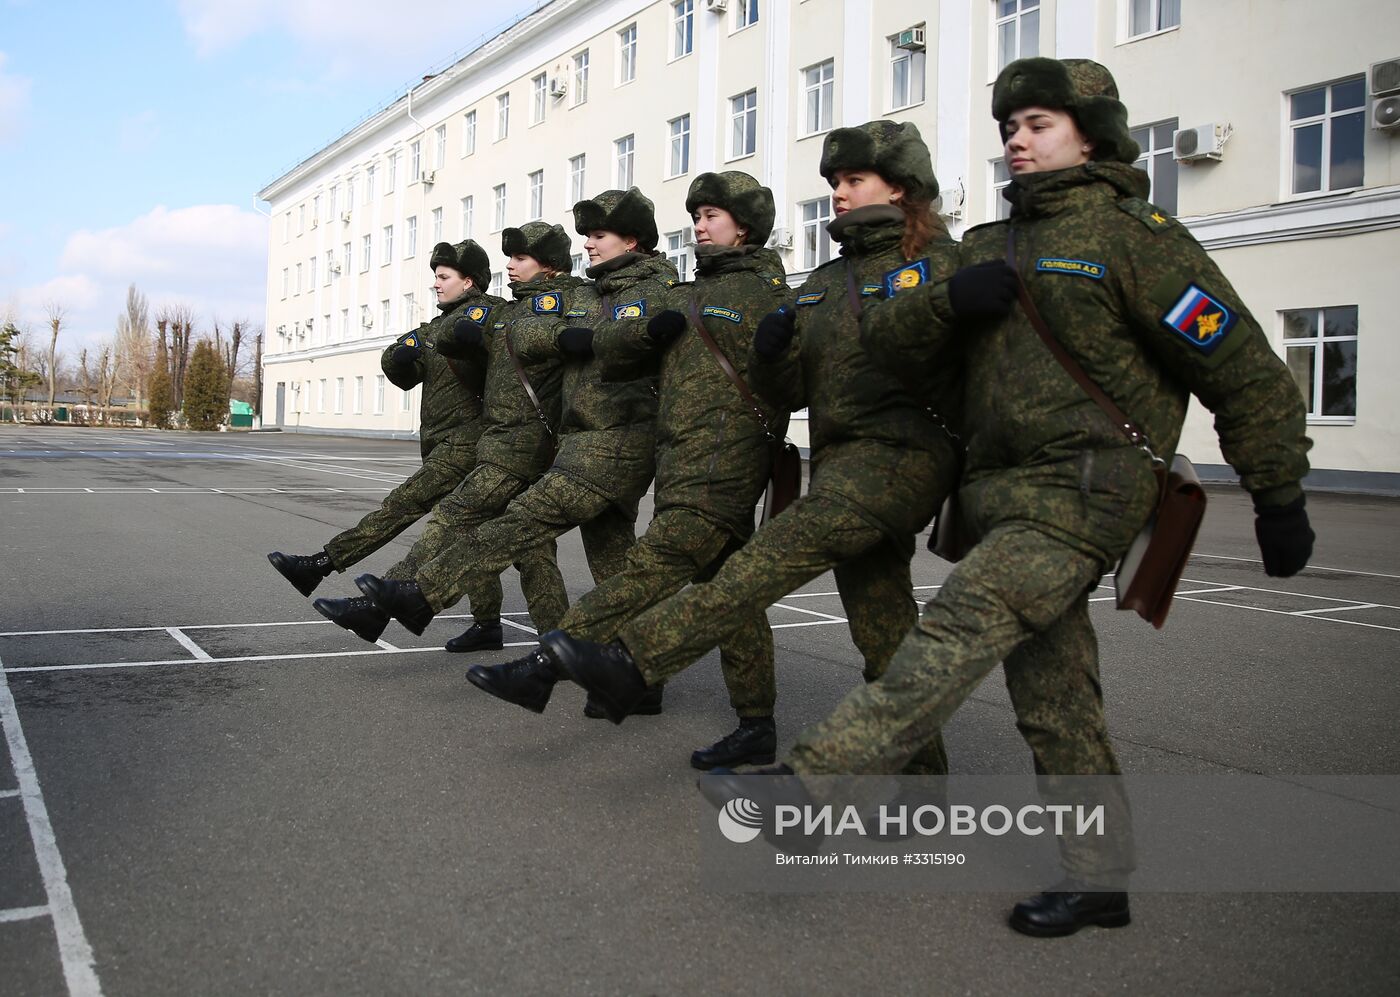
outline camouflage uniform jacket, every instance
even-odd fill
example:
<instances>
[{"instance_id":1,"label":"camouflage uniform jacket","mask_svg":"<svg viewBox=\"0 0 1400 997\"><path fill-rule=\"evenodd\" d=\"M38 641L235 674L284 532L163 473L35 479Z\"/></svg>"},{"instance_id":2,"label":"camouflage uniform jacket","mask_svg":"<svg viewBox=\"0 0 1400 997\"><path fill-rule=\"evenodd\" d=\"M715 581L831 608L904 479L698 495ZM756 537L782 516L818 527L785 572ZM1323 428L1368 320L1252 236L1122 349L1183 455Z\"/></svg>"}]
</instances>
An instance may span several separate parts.
<instances>
[{"instance_id":1,"label":"camouflage uniform jacket","mask_svg":"<svg viewBox=\"0 0 1400 997\"><path fill-rule=\"evenodd\" d=\"M473 292L444 309L440 307L439 315L410 334L419 338L420 357L410 364L394 364L392 354L408 336L401 337L385 349L381 357L381 367L389 380L404 391L422 383L419 432L421 453L425 456L442 442L473 450L482 431L482 392L486 371L485 353L473 361L449 361L431 347L438 333L451 327L462 316L484 327L503 302L498 298Z\"/></svg>"},{"instance_id":2,"label":"camouflage uniform jacket","mask_svg":"<svg viewBox=\"0 0 1400 997\"><path fill-rule=\"evenodd\" d=\"M535 480L550 464L560 421L560 394L562 366L557 352L537 350L530 361L520 354L520 341L531 336L536 326L550 332L556 319L571 309L585 282L568 274L510 285L515 298L496 311L486 335L488 362L484 391L484 428L477 446L477 462L490 464L527 481ZM542 407L547 426L524 389L507 348L508 338Z\"/></svg>"},{"instance_id":3,"label":"camouflage uniform jacket","mask_svg":"<svg viewBox=\"0 0 1400 997\"><path fill-rule=\"evenodd\" d=\"M957 450L947 433L929 413L930 407L942 415L956 372L948 368L916 398L902 377L876 364L861 344L857 314L848 291L848 267L860 310L869 309L886 296L902 294L921 283L944 280L955 270L957 246L946 234L938 237L911 261L902 254L903 221L897 210L864 208L860 222L855 216L834 228L842 244L841 257L816 269L796 294L796 334L789 350L769 361L754 353L750 362L754 388L786 411L808 407L811 454L811 493L832 492L855 504L878 527L895 536L914 533L926 526L942 496L912 493L914 482L927 483L927 475L912 468L938 466L939 487L951 487Z\"/></svg>"},{"instance_id":4,"label":"camouflage uniform jacket","mask_svg":"<svg viewBox=\"0 0 1400 997\"><path fill-rule=\"evenodd\" d=\"M754 509L771 469L771 443L767 433L699 335L689 328L659 352L641 319L614 324L594 341L603 378L625 375L637 363L659 364L659 403L656 427L656 509L686 507L743 540L753 533ZM653 315L667 308L698 320L747 383L749 346L760 318L792 301L780 258L773 251L757 247L700 249L695 282L676 286L649 307ZM779 441L785 432L786 414L766 405L764 415Z\"/></svg>"},{"instance_id":5,"label":"camouflage uniform jacket","mask_svg":"<svg viewBox=\"0 0 1400 997\"><path fill-rule=\"evenodd\" d=\"M563 358L559 451L552 466L602 494L621 501L622 506L633 506L645 492L654 472L656 381L654 374L620 382L604 382L595 359L582 360ZM592 328L598 334L613 320L648 317L655 312L650 302L676 282L676 269L666 258L627 253L603 265L595 283L579 287L573 294L571 307L548 322L532 323L528 334L513 339L522 360L558 355L556 340L561 329L574 326Z\"/></svg>"},{"instance_id":6,"label":"camouflage uniform jacket","mask_svg":"<svg viewBox=\"0 0 1400 997\"><path fill-rule=\"evenodd\" d=\"M1304 405L1286 368L1221 271L1184 227L1143 199L1149 182L1144 172L1116 162L1094 164L1016 179L1011 188L1012 218L976 227L965 235L960 251L964 265L1006 258L1008 227L1015 232L1017 265L1047 326L1096 383L1145 431L1156 454L1168 460L1177 446L1190 392L1213 411L1224 457L1240 472L1243 486L1266 504L1285 503L1300 495L1299 482L1307 470ZM956 333L966 357L967 496L990 518L1031 515L1054 532L1092 544L1112 559L1122 552L1103 538L1122 535L1113 520L1127 520L1129 539L1144 519L1156 495L1150 460L1123 435L1060 366L1018 306L1005 319ZM955 328L945 283L871 314L865 328L867 342L885 352L926 349ZM1038 490L1028 505L1027 488Z\"/></svg>"}]
</instances>

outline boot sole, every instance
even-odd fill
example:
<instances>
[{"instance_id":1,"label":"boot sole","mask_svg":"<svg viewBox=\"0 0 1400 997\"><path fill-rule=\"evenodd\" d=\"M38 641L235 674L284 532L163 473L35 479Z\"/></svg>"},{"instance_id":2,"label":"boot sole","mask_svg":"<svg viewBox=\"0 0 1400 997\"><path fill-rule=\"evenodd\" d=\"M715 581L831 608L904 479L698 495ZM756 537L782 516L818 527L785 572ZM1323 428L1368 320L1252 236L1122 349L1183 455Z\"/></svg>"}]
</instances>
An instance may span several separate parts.
<instances>
[{"instance_id":1,"label":"boot sole","mask_svg":"<svg viewBox=\"0 0 1400 997\"><path fill-rule=\"evenodd\" d=\"M366 574L357 577L354 584L383 612L389 615L416 636L420 636L424 633L431 618L427 622L420 623L415 620L406 619L390 611L384 604L382 600L382 585L380 580L370 575Z\"/></svg>"},{"instance_id":2,"label":"boot sole","mask_svg":"<svg viewBox=\"0 0 1400 997\"><path fill-rule=\"evenodd\" d=\"M584 689L605 712L606 718L615 725L621 725L628 714L628 710L623 709L609 696L594 689L584 679L579 667L579 662L571 650L553 640L553 635L558 631L552 631L541 636L540 647L553 658L558 667L564 671L570 679Z\"/></svg>"},{"instance_id":3,"label":"boot sole","mask_svg":"<svg viewBox=\"0 0 1400 997\"><path fill-rule=\"evenodd\" d=\"M296 580L286 558L278 552L268 554L268 560L279 574L290 583L305 597L310 597L323 579L319 578L313 581L310 585L306 585Z\"/></svg>"},{"instance_id":4,"label":"boot sole","mask_svg":"<svg viewBox=\"0 0 1400 997\"><path fill-rule=\"evenodd\" d=\"M458 645L454 646L455 641L449 641L444 645L444 649L450 653L467 653L482 650L501 650L505 647L503 640L499 640L493 643L491 642L473 643L469 645Z\"/></svg>"},{"instance_id":5,"label":"boot sole","mask_svg":"<svg viewBox=\"0 0 1400 997\"><path fill-rule=\"evenodd\" d=\"M1076 933L1084 927L1095 926L1109 929L1125 927L1131 923L1130 911L1106 913L1071 925L1057 926L1041 926L1018 919L1014 915L1007 919L1010 927L1022 934L1033 937L1065 937Z\"/></svg>"},{"instance_id":6,"label":"boot sole","mask_svg":"<svg viewBox=\"0 0 1400 997\"><path fill-rule=\"evenodd\" d=\"M548 702L548 696L541 702L524 702L519 699L504 695L495 682L494 677L481 666L475 666L466 672L465 678L477 688L498 699L521 707L537 714L543 714Z\"/></svg>"},{"instance_id":7,"label":"boot sole","mask_svg":"<svg viewBox=\"0 0 1400 997\"><path fill-rule=\"evenodd\" d=\"M751 754L712 761L700 761L692 754L690 761L692 767L701 771L709 771L715 768L726 767L731 767L735 765L765 765L774 763L776 759L776 751L763 753Z\"/></svg>"},{"instance_id":8,"label":"boot sole","mask_svg":"<svg viewBox=\"0 0 1400 997\"><path fill-rule=\"evenodd\" d=\"M353 633L361 639L371 643L377 643L382 634L387 627L387 621L376 629L372 630L349 626L331 614L322 604L328 600L318 600L313 603L313 608L321 615L343 629Z\"/></svg>"}]
</instances>

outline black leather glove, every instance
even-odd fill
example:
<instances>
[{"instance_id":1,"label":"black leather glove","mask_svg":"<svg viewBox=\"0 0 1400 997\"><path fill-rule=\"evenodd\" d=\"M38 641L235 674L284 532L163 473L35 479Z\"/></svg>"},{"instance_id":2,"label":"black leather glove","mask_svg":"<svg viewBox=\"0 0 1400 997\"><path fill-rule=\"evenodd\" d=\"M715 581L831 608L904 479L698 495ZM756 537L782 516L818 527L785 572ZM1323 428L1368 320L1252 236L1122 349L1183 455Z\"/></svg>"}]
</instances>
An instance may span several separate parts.
<instances>
[{"instance_id":1,"label":"black leather glove","mask_svg":"<svg viewBox=\"0 0 1400 997\"><path fill-rule=\"evenodd\" d=\"M688 324L688 320L683 313L673 310L665 310L652 317L647 324L647 332L650 339L658 346L666 346L684 332Z\"/></svg>"},{"instance_id":2,"label":"black leather glove","mask_svg":"<svg viewBox=\"0 0 1400 997\"><path fill-rule=\"evenodd\" d=\"M950 305L960 319L994 319L1007 315L1017 297L1018 282L1016 272L1005 261L997 260L961 268L949 280L948 292Z\"/></svg>"},{"instance_id":3,"label":"black leather glove","mask_svg":"<svg viewBox=\"0 0 1400 997\"><path fill-rule=\"evenodd\" d=\"M557 347L565 356L573 358L586 358L591 357L593 352L591 344L594 334L592 329L580 327L568 327L561 331L558 336L556 342Z\"/></svg>"},{"instance_id":4,"label":"black leather glove","mask_svg":"<svg viewBox=\"0 0 1400 997\"><path fill-rule=\"evenodd\" d=\"M764 359L776 359L788 350L795 333L795 313L786 308L765 315L761 320L755 332L753 343L755 352Z\"/></svg>"},{"instance_id":5,"label":"black leather glove","mask_svg":"<svg viewBox=\"0 0 1400 997\"><path fill-rule=\"evenodd\" d=\"M1283 506L1256 506L1255 532L1267 575L1275 577L1290 577L1301 571L1307 564L1312 554L1315 537L1305 509L1305 496L1300 496L1295 500Z\"/></svg>"},{"instance_id":6,"label":"black leather glove","mask_svg":"<svg viewBox=\"0 0 1400 997\"><path fill-rule=\"evenodd\" d=\"M434 346L441 355L451 358L461 358L473 351L484 347L484 334L481 326L464 317L455 321L450 331L439 336Z\"/></svg>"},{"instance_id":7,"label":"black leather glove","mask_svg":"<svg viewBox=\"0 0 1400 997\"><path fill-rule=\"evenodd\" d=\"M410 366L418 362L421 357L421 349L417 346L412 346L405 344L401 344L391 353L390 362L395 366Z\"/></svg>"}]
</instances>

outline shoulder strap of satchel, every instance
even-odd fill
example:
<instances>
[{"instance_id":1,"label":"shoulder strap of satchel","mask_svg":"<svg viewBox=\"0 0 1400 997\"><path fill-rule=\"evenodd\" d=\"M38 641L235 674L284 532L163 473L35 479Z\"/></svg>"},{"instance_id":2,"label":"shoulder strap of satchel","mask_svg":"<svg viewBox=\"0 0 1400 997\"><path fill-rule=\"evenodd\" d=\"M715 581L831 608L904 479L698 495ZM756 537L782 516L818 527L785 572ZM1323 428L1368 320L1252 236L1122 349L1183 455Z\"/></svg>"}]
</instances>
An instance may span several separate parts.
<instances>
[{"instance_id":1,"label":"shoulder strap of satchel","mask_svg":"<svg viewBox=\"0 0 1400 997\"><path fill-rule=\"evenodd\" d=\"M853 260L847 256L845 267L845 272L847 288L848 304L855 319L859 321L863 312L863 301L856 284Z\"/></svg>"},{"instance_id":2,"label":"shoulder strap of satchel","mask_svg":"<svg viewBox=\"0 0 1400 997\"><path fill-rule=\"evenodd\" d=\"M1031 325L1050 351L1068 374L1104 412L1118 429L1123 432L1131 444L1145 448L1151 453L1149 441L1146 435L1113 400L1109 398L1051 332L1041 316L1021 275L1015 254L1015 229L1008 224L1006 260L1016 274L1019 302Z\"/></svg>"},{"instance_id":3,"label":"shoulder strap of satchel","mask_svg":"<svg viewBox=\"0 0 1400 997\"><path fill-rule=\"evenodd\" d=\"M555 437L555 431L548 420L536 392L533 387L514 348L509 335L511 329L507 328L502 331L506 348L516 374L531 403L535 410L539 419L551 437Z\"/></svg>"},{"instance_id":4,"label":"shoulder strap of satchel","mask_svg":"<svg viewBox=\"0 0 1400 997\"><path fill-rule=\"evenodd\" d=\"M696 300L693 296L688 301L690 322L723 371L735 386L766 434L772 438L768 420L762 409L735 368L702 324Z\"/></svg>"}]
</instances>

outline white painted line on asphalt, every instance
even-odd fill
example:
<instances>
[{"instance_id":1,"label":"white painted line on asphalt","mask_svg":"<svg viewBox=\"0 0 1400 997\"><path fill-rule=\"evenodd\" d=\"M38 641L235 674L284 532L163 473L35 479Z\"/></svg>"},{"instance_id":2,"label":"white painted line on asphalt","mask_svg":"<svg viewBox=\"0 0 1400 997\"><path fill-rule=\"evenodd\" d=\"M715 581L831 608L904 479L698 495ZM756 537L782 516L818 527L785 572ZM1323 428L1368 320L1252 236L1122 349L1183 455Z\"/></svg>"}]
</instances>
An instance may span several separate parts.
<instances>
[{"instance_id":1,"label":"white painted line on asphalt","mask_svg":"<svg viewBox=\"0 0 1400 997\"><path fill-rule=\"evenodd\" d=\"M501 623L531 634L538 634L537 630L533 628L506 618L507 614L502 614Z\"/></svg>"},{"instance_id":2,"label":"white painted line on asphalt","mask_svg":"<svg viewBox=\"0 0 1400 997\"><path fill-rule=\"evenodd\" d=\"M177 627L167 627L165 631L192 654L197 660L208 661L213 659L207 652Z\"/></svg>"},{"instance_id":3,"label":"white painted line on asphalt","mask_svg":"<svg viewBox=\"0 0 1400 997\"><path fill-rule=\"evenodd\" d=\"M84 488L84 492L91 494L93 493L93 489L89 488Z\"/></svg>"},{"instance_id":4,"label":"white painted line on asphalt","mask_svg":"<svg viewBox=\"0 0 1400 997\"><path fill-rule=\"evenodd\" d=\"M208 661L197 661L187 658L126 662L113 662L36 666L21 666L4 669L7 674L141 668L164 666L209 666L257 662L262 663L325 658L366 657L433 652L445 653L441 645L424 647L401 648L391 651L381 649L325 652L308 652L284 654L253 655L213 658ZM503 647L536 646L536 641L506 642Z\"/></svg>"},{"instance_id":5,"label":"white painted line on asphalt","mask_svg":"<svg viewBox=\"0 0 1400 997\"><path fill-rule=\"evenodd\" d=\"M848 622L842 618L829 614L804 609L797 607L784 605L782 602L772 604L774 608L784 609L789 611L820 618L830 622Z\"/></svg>"},{"instance_id":6,"label":"white painted line on asphalt","mask_svg":"<svg viewBox=\"0 0 1400 997\"><path fill-rule=\"evenodd\" d=\"M1380 608L1376 603L1359 603L1352 605L1345 605L1333 607L1323 607L1305 610L1294 611L1289 615L1300 616L1306 616L1325 613L1343 612L1366 609Z\"/></svg>"},{"instance_id":7,"label":"white painted line on asphalt","mask_svg":"<svg viewBox=\"0 0 1400 997\"><path fill-rule=\"evenodd\" d=\"M1400 580L1400 575L1324 566L1309 564L1305 570L1310 571L1324 571ZM1260 559L1192 552L1191 557L1198 557L1245 562L1259 564L1264 563Z\"/></svg>"},{"instance_id":8,"label":"white painted line on asphalt","mask_svg":"<svg viewBox=\"0 0 1400 997\"><path fill-rule=\"evenodd\" d=\"M0 911L0 923L15 922L49 916L51 912L47 905L29 907L5 909Z\"/></svg>"},{"instance_id":9,"label":"white painted line on asphalt","mask_svg":"<svg viewBox=\"0 0 1400 997\"><path fill-rule=\"evenodd\" d=\"M377 487L333 488L328 487L280 488L269 486L219 489L211 487L161 488L142 486L85 488L78 486L46 486L23 488L0 488L0 494L65 495L144 495L148 494L179 495L199 495L284 494L289 495L304 494L321 495L326 494L349 493L381 494L392 490L392 486L386 484Z\"/></svg>"},{"instance_id":10,"label":"white painted line on asphalt","mask_svg":"<svg viewBox=\"0 0 1400 997\"><path fill-rule=\"evenodd\" d=\"M100 997L101 989L95 970L93 953L82 927L67 880L65 867L58 846L4 667L0 660L0 724L4 729L12 765L15 771L34 850L45 888L65 979L72 997Z\"/></svg>"},{"instance_id":11,"label":"white painted line on asphalt","mask_svg":"<svg viewBox=\"0 0 1400 997\"><path fill-rule=\"evenodd\" d=\"M147 626L141 627L93 628L0 632L0 637L40 636L148 632L164 632L170 628L163 626ZM176 628L183 631L306 626L333 626L329 620L319 618L308 620L280 621L216 624L193 624L181 625ZM434 619L443 620L471 619L471 613L457 614L438 614ZM502 613L502 617L519 616L528 616L528 611Z\"/></svg>"},{"instance_id":12,"label":"white painted line on asphalt","mask_svg":"<svg viewBox=\"0 0 1400 997\"><path fill-rule=\"evenodd\" d=\"M1183 601L1222 606L1228 608L1262 612L1272 614L1289 616L1293 618L1301 618L1396 632L1400 632L1400 627L1388 626L1343 619L1336 619L1323 615L1314 615L1300 616L1294 612L1218 601L1187 596L1179 598Z\"/></svg>"},{"instance_id":13,"label":"white painted line on asphalt","mask_svg":"<svg viewBox=\"0 0 1400 997\"><path fill-rule=\"evenodd\" d=\"M792 623L776 624L769 624L772 630L821 626L827 626L837 624L844 624L849 621L839 618L834 617L829 619L813 620Z\"/></svg>"},{"instance_id":14,"label":"white painted line on asphalt","mask_svg":"<svg viewBox=\"0 0 1400 997\"><path fill-rule=\"evenodd\" d=\"M375 642L377 646L387 651L393 652L403 650L403 649L396 646L381 638Z\"/></svg>"}]
</instances>

